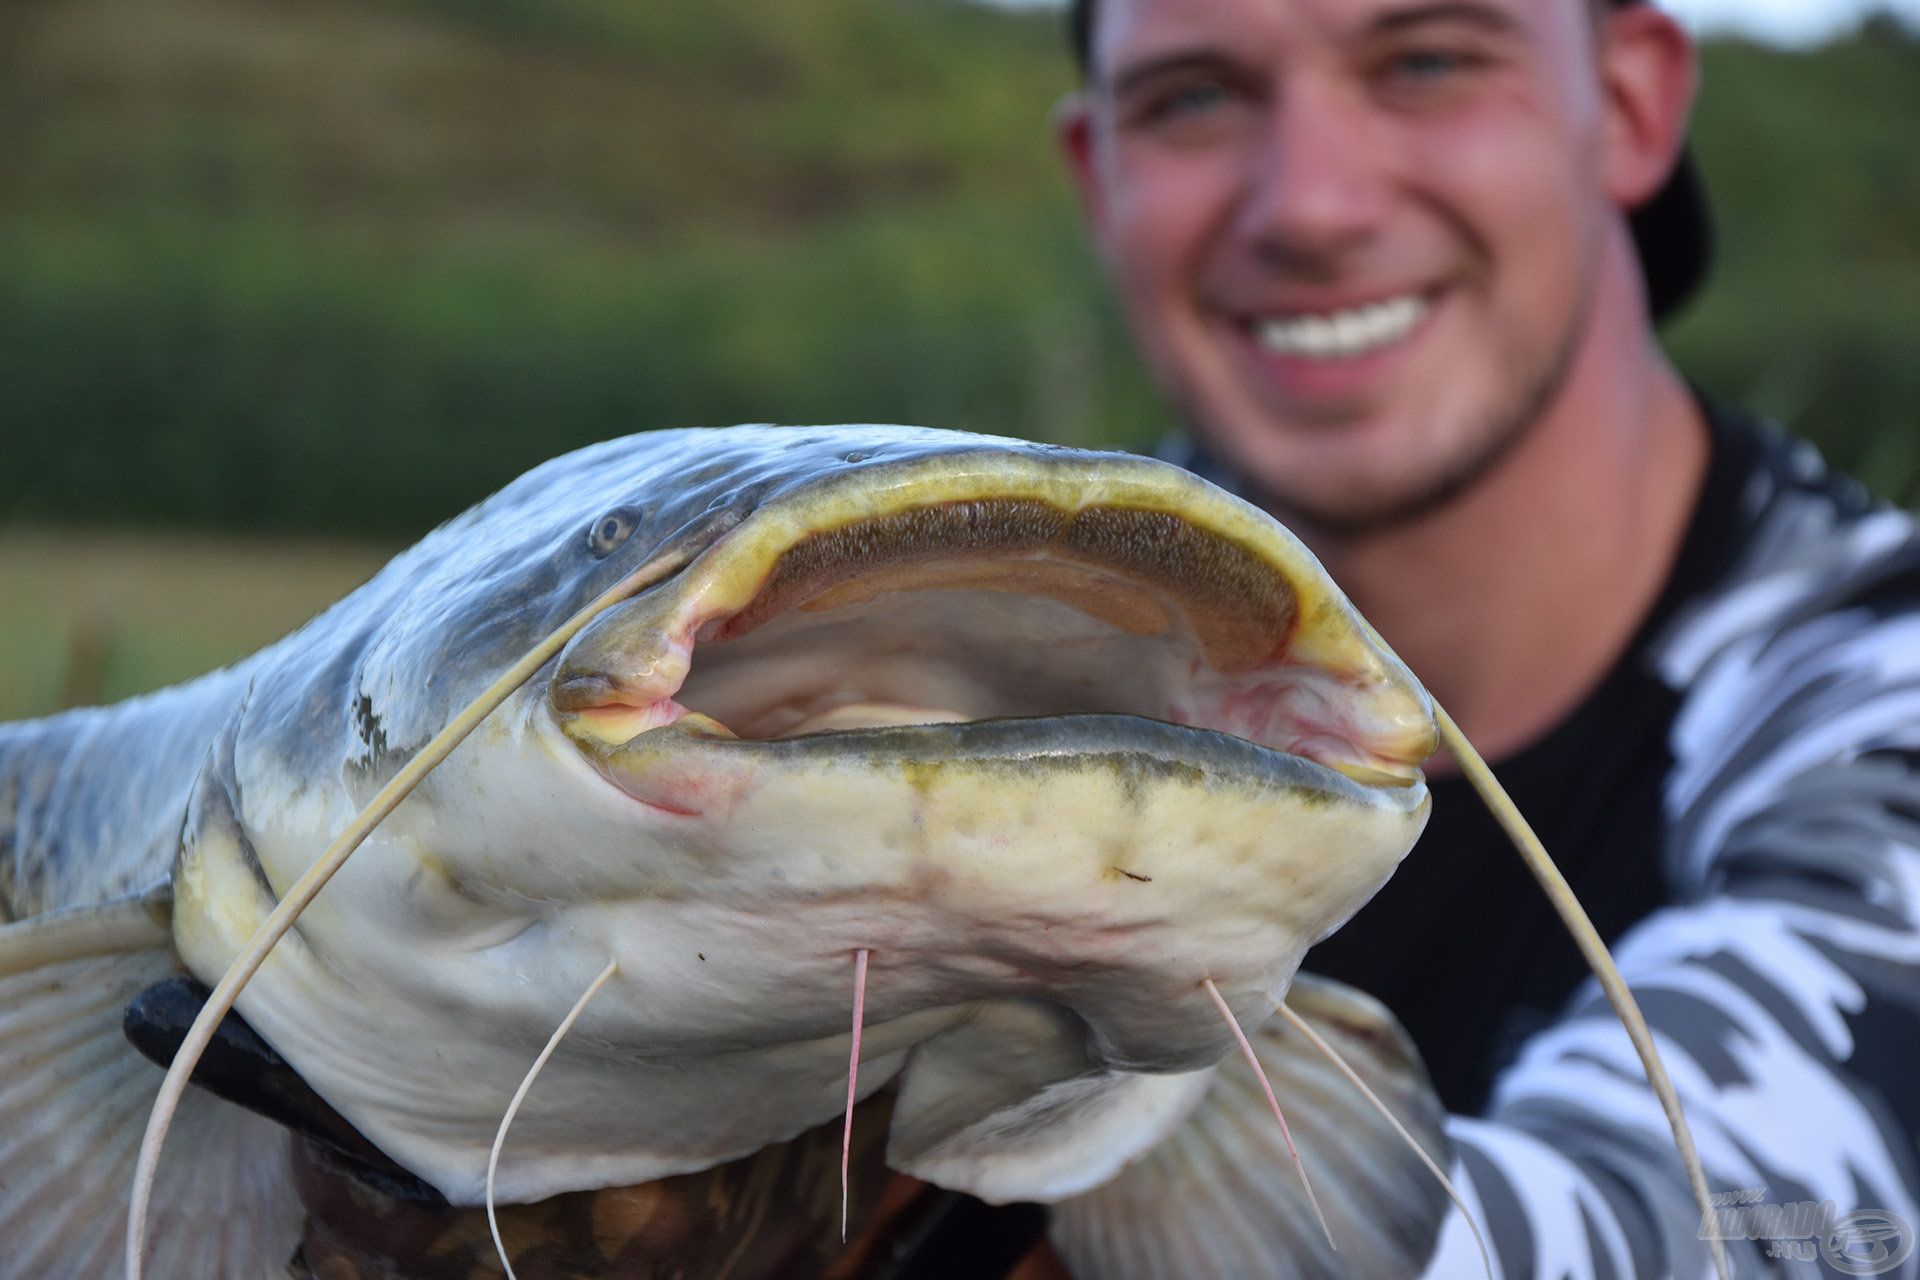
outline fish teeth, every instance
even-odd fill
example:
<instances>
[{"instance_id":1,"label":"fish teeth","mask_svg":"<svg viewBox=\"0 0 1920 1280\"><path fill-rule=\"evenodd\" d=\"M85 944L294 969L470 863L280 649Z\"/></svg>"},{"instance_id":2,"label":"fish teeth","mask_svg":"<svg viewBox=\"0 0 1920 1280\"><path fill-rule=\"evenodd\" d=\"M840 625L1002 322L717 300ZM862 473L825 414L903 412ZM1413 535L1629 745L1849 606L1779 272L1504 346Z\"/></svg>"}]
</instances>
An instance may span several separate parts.
<instances>
[{"instance_id":1,"label":"fish teeth","mask_svg":"<svg viewBox=\"0 0 1920 1280\"><path fill-rule=\"evenodd\" d=\"M1412 294L1330 313L1266 318L1255 322L1254 331L1261 347L1276 354L1323 359L1349 358L1375 350L1405 338L1431 308L1427 299Z\"/></svg>"}]
</instances>

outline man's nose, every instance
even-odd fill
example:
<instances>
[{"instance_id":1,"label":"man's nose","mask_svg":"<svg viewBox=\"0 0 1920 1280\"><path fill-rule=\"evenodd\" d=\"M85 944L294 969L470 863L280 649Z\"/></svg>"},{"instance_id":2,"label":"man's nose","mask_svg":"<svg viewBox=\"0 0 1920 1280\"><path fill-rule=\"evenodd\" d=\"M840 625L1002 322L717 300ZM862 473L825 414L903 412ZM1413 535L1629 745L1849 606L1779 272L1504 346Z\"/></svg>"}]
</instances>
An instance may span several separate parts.
<instances>
[{"instance_id":1,"label":"man's nose","mask_svg":"<svg viewBox=\"0 0 1920 1280\"><path fill-rule=\"evenodd\" d=\"M1238 224L1244 237L1258 255L1289 267L1327 265L1373 238L1386 219L1392 188L1390 154L1364 107L1334 89L1299 85L1276 98L1264 132L1250 158L1250 173Z\"/></svg>"}]
</instances>

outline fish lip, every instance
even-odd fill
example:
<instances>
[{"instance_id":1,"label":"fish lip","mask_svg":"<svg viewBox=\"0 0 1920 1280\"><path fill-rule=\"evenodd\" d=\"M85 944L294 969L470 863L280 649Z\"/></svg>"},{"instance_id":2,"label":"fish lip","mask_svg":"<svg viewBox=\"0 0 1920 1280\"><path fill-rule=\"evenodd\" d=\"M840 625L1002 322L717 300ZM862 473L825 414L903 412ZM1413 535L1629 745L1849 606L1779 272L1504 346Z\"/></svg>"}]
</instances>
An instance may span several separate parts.
<instances>
[{"instance_id":1,"label":"fish lip","mask_svg":"<svg viewBox=\"0 0 1920 1280\"><path fill-rule=\"evenodd\" d=\"M1100 757L1256 781L1304 787L1350 798L1368 790L1407 790L1425 781L1420 771L1361 779L1330 765L1216 729L1118 713L1077 713L1042 717L998 717L967 721L824 731L762 742L733 738L715 739L746 748L806 744L790 754L799 759L852 754L897 763L972 761L1007 763L1065 760L1081 762Z\"/></svg>"},{"instance_id":2,"label":"fish lip","mask_svg":"<svg viewBox=\"0 0 1920 1280\"><path fill-rule=\"evenodd\" d=\"M742 739L678 721L640 734L622 745L582 742L584 753L607 782L634 798L641 798L622 784L623 766L638 766L658 752L680 758L709 752L716 761L730 757L741 764L796 769L860 766L878 769L919 768L1044 770L1059 767L1083 768L1094 762L1145 772L1318 794L1329 800L1411 809L1425 803L1425 777L1420 771L1362 779L1311 759L1216 730L1125 714L1078 713L1043 717L1001 717L955 722L831 730L776 739Z\"/></svg>"}]
</instances>

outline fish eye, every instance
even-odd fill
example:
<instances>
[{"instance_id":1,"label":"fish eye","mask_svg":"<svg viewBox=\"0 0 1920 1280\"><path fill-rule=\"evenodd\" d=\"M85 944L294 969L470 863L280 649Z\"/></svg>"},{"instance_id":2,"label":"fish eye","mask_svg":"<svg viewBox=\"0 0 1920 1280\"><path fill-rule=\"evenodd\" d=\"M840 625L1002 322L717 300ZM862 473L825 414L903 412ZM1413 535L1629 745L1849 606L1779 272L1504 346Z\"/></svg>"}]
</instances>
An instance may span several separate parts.
<instances>
[{"instance_id":1,"label":"fish eye","mask_svg":"<svg viewBox=\"0 0 1920 1280\"><path fill-rule=\"evenodd\" d=\"M641 513L634 507L619 507L605 513L596 520L589 532L588 542L591 553L597 558L604 558L611 554L627 541L638 525Z\"/></svg>"}]
</instances>

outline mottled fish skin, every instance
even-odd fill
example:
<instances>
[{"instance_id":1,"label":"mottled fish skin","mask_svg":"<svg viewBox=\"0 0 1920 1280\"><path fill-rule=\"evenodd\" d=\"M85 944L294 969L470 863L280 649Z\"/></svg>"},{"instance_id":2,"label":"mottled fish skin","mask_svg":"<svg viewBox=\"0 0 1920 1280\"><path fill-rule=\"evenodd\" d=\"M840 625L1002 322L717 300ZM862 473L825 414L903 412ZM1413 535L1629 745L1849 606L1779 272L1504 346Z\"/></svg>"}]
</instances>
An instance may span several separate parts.
<instances>
[{"instance_id":1,"label":"mottled fish skin","mask_svg":"<svg viewBox=\"0 0 1920 1280\"><path fill-rule=\"evenodd\" d=\"M142 893L165 883L178 847L186 798L220 727L234 714L245 694L251 662L175 688L107 708L78 709L38 721L0 725L0 923Z\"/></svg>"}]
</instances>

